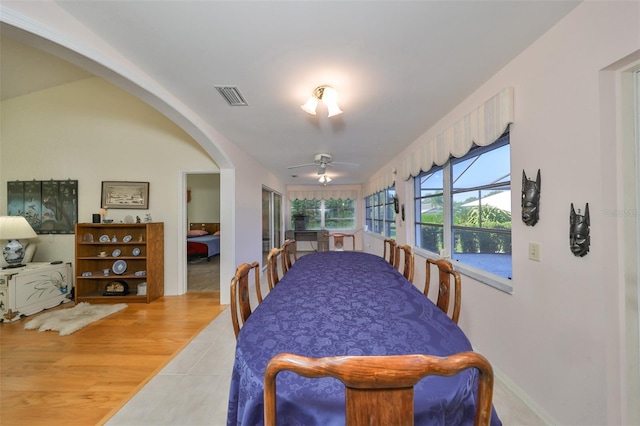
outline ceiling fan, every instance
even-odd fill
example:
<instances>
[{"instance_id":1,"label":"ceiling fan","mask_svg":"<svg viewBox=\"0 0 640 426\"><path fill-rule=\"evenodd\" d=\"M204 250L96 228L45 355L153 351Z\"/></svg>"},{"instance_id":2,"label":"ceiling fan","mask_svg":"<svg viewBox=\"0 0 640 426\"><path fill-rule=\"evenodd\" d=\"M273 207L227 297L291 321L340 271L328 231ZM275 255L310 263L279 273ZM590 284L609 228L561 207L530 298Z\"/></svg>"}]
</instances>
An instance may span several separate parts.
<instances>
[{"instance_id":1,"label":"ceiling fan","mask_svg":"<svg viewBox=\"0 0 640 426\"><path fill-rule=\"evenodd\" d=\"M320 154L316 154L314 158L314 162L291 166L288 167L288 169L301 168L299 167L317 166L317 175L322 175L326 173L327 166L341 165L352 166L359 166L359 164L342 162L334 162L331 155L322 153Z\"/></svg>"}]
</instances>

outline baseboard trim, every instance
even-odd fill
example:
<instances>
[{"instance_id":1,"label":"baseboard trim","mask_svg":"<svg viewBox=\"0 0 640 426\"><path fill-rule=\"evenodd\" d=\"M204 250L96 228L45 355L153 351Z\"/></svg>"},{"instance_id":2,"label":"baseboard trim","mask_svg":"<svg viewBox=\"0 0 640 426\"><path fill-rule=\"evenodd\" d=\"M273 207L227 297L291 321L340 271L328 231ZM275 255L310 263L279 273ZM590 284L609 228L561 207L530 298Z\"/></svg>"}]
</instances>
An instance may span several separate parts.
<instances>
[{"instance_id":1,"label":"baseboard trim","mask_svg":"<svg viewBox=\"0 0 640 426\"><path fill-rule=\"evenodd\" d=\"M506 387L517 397L533 412L543 421L546 426L558 425L559 423L545 410L538 404L525 392L519 387L505 374L494 366L493 365L494 374L494 378L502 383Z\"/></svg>"}]
</instances>

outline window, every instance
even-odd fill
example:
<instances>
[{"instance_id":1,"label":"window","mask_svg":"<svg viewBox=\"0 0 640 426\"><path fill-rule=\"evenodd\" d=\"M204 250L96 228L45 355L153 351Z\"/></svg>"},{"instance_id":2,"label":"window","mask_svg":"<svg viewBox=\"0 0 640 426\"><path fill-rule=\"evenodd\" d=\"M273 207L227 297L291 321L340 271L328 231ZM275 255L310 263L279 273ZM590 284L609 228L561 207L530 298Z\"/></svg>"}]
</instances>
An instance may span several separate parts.
<instances>
[{"instance_id":1,"label":"window","mask_svg":"<svg viewBox=\"0 0 640 426\"><path fill-rule=\"evenodd\" d=\"M416 246L435 253L450 253L451 258L478 269L506 278L511 278L512 273L511 250L511 208L510 153L509 136L507 132L496 142L486 147L475 147L464 157L457 159L451 159L444 165L422 173L414 180L415 214L416 220L415 229Z\"/></svg>"},{"instance_id":2,"label":"window","mask_svg":"<svg viewBox=\"0 0 640 426\"><path fill-rule=\"evenodd\" d=\"M351 230L355 229L355 201L350 199L308 200L300 200L296 199L291 202L291 218L290 229L295 229L293 218L300 215L305 217L306 229L311 230L318 230L322 229L333 230Z\"/></svg>"},{"instance_id":3,"label":"window","mask_svg":"<svg viewBox=\"0 0 640 426\"><path fill-rule=\"evenodd\" d=\"M388 238L396 238L396 231L394 199L396 194L395 187L391 187L385 190L380 191L365 198L365 212L367 229L371 232L383 235Z\"/></svg>"}]
</instances>

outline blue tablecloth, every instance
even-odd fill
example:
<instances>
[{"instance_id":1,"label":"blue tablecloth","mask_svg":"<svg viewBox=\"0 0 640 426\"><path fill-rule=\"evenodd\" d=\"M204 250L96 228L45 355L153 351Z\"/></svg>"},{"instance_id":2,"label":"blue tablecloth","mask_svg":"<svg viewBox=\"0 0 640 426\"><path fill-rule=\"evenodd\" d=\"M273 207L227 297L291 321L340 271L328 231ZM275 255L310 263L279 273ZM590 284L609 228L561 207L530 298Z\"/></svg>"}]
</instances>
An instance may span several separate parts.
<instances>
[{"instance_id":1,"label":"blue tablecloth","mask_svg":"<svg viewBox=\"0 0 640 426\"><path fill-rule=\"evenodd\" d=\"M379 256L358 252L321 252L302 256L256 309L241 330L238 339L229 398L228 425L263 425L263 380L266 364L275 354L287 352L313 357L348 355L386 355L418 353L445 356L473 349L460 328L387 262ZM308 379L286 371L279 374L277 380L277 403L278 423L284 425L334 425L345 424L344 385L334 378ZM460 425L473 424L478 373L472 369L451 377L429 376L415 386L415 425ZM501 424L494 410L491 425Z\"/></svg>"}]
</instances>

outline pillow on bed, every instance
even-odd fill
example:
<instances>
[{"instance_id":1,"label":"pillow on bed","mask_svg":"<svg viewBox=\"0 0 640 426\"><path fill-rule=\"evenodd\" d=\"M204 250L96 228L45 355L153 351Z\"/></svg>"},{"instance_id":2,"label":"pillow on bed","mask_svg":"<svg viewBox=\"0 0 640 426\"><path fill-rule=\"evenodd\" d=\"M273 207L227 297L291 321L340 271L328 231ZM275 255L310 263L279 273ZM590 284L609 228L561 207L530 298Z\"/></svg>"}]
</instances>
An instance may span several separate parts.
<instances>
[{"instance_id":1,"label":"pillow on bed","mask_svg":"<svg viewBox=\"0 0 640 426\"><path fill-rule=\"evenodd\" d=\"M187 237L192 237L203 236L208 234L208 232L204 230L191 230L187 232Z\"/></svg>"},{"instance_id":2,"label":"pillow on bed","mask_svg":"<svg viewBox=\"0 0 640 426\"><path fill-rule=\"evenodd\" d=\"M220 235L220 231L216 231L213 235L215 236L219 236Z\"/></svg>"}]
</instances>

